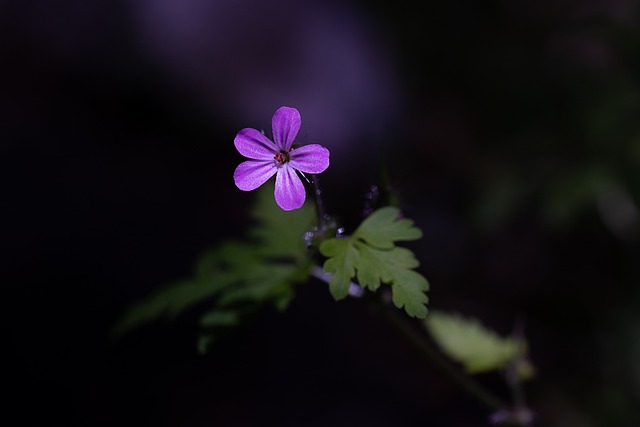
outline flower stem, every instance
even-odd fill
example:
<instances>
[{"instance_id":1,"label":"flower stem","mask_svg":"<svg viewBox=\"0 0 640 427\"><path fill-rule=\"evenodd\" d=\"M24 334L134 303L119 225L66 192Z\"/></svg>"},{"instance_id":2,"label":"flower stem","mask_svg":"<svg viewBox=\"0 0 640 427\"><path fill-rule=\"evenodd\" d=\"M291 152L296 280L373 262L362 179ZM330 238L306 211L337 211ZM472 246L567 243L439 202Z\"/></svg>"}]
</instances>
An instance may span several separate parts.
<instances>
[{"instance_id":1,"label":"flower stem","mask_svg":"<svg viewBox=\"0 0 640 427\"><path fill-rule=\"evenodd\" d=\"M397 332L411 343L423 355L432 363L440 369L469 394L490 408L497 411L509 407L504 401L492 393L471 377L463 373L447 359L438 352L431 344L403 319L386 303L381 298L377 298L377 300L380 310L385 318ZM311 269L311 274L325 283L329 284L332 274L325 272L320 266L316 266ZM362 288L351 282L350 289L358 288L359 292L350 295L357 297L362 297Z\"/></svg>"},{"instance_id":2,"label":"flower stem","mask_svg":"<svg viewBox=\"0 0 640 427\"><path fill-rule=\"evenodd\" d=\"M463 373L448 360L439 353L436 350L430 343L405 321L398 316L389 306L381 301L381 310L384 316L394 328L430 361L448 376L469 394L487 406L494 410L499 410L507 407L506 403L492 393L471 377Z\"/></svg>"},{"instance_id":3,"label":"flower stem","mask_svg":"<svg viewBox=\"0 0 640 427\"><path fill-rule=\"evenodd\" d=\"M526 400L518 372L518 364L522 363L522 359L525 352L523 348L524 344L524 321L520 317L516 322L513 333L512 334L515 339L517 347L517 356L514 360L508 367L506 373L506 380L511 390L515 407L526 407Z\"/></svg>"},{"instance_id":4,"label":"flower stem","mask_svg":"<svg viewBox=\"0 0 640 427\"><path fill-rule=\"evenodd\" d=\"M326 224L327 217L322 197L322 191L320 187L318 175L312 175L312 180L314 188L314 193L316 201L316 207L318 219L318 228L320 231L324 231Z\"/></svg>"}]
</instances>

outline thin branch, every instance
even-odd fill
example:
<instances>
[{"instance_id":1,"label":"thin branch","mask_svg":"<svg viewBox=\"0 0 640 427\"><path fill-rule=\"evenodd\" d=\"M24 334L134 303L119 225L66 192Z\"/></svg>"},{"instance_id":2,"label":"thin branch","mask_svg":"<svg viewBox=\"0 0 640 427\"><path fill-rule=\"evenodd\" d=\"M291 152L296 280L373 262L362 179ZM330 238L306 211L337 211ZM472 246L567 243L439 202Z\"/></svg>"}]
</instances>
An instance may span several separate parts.
<instances>
[{"instance_id":1,"label":"thin branch","mask_svg":"<svg viewBox=\"0 0 640 427\"><path fill-rule=\"evenodd\" d=\"M314 187L314 193L316 201L316 205L318 220L318 229L323 232L326 226L327 215L325 210L323 201L322 196L322 191L319 183L319 179L317 175L312 175L312 180Z\"/></svg>"}]
</instances>

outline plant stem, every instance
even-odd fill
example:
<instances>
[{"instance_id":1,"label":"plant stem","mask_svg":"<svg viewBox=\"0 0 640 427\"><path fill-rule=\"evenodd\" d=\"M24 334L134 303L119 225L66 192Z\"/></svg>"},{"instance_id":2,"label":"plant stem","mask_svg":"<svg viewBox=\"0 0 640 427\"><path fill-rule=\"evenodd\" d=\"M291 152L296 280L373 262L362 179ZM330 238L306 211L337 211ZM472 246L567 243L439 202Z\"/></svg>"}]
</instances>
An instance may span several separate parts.
<instances>
[{"instance_id":1,"label":"plant stem","mask_svg":"<svg viewBox=\"0 0 640 427\"><path fill-rule=\"evenodd\" d=\"M514 330L512 334L515 340L517 347L517 355L507 368L506 375L506 381L510 388L513 396L514 407L526 407L526 401L518 371L518 365L524 362L525 349L523 348L525 344L524 333L524 321L522 318L518 318L514 326Z\"/></svg>"},{"instance_id":2,"label":"plant stem","mask_svg":"<svg viewBox=\"0 0 640 427\"><path fill-rule=\"evenodd\" d=\"M400 334L414 345L429 361L435 365L466 391L466 392L492 409L499 410L507 407L506 403L485 388L471 377L463 373L455 366L440 354L436 350L430 343L405 321L392 311L393 309L389 307L385 303L381 302L381 310L384 316L389 322Z\"/></svg>"},{"instance_id":3,"label":"plant stem","mask_svg":"<svg viewBox=\"0 0 640 427\"><path fill-rule=\"evenodd\" d=\"M399 333L419 350L428 360L440 369L469 394L490 408L497 411L509 407L503 400L496 396L471 377L463 373L447 359L434 349L431 344L403 319L395 313L391 307L380 298L377 299L380 310L385 318ZM320 266L314 266L311 271L312 275L326 283L329 284L332 274L325 272ZM361 291L351 296L362 297L362 289L353 283L351 283L350 289L357 288Z\"/></svg>"},{"instance_id":4,"label":"plant stem","mask_svg":"<svg viewBox=\"0 0 640 427\"><path fill-rule=\"evenodd\" d=\"M319 182L319 179L317 175L312 175L312 180L314 187L314 193L316 201L316 205L318 220L318 229L323 232L326 224L326 214L322 197L322 193Z\"/></svg>"}]
</instances>

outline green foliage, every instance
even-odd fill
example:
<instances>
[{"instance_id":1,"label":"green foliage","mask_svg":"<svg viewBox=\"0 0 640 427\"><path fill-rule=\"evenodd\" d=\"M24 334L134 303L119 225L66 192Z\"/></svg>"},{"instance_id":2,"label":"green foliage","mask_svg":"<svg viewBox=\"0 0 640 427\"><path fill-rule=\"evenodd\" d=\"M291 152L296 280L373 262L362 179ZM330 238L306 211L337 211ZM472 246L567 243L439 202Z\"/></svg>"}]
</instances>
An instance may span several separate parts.
<instances>
[{"instance_id":1,"label":"green foliage","mask_svg":"<svg viewBox=\"0 0 640 427\"><path fill-rule=\"evenodd\" d=\"M549 224L559 228L568 226L584 211L589 207L595 207L599 196L603 194L606 189L615 186L613 174L603 167L595 165L590 165L577 169L570 169L559 175L554 185L547 191L543 214Z\"/></svg>"},{"instance_id":2,"label":"green foliage","mask_svg":"<svg viewBox=\"0 0 640 427\"><path fill-rule=\"evenodd\" d=\"M278 208L273 198L273 186L266 185L258 191L258 200L252 213L255 225L249 232L249 239L245 241L231 241L220 244L216 249L204 253L197 262L193 277L168 286L131 308L123 317L115 330L115 334L121 334L146 323L163 318L167 320L173 319L184 311L208 300L213 300L213 308L203 315L200 322L204 332L197 347L204 352L215 340L220 333L238 324L265 305L271 305L280 310L284 310L294 296L293 285L307 280L311 265L303 239L304 233L310 229L315 219L314 206L308 203L299 210L286 212Z\"/></svg>"},{"instance_id":3,"label":"green foliage","mask_svg":"<svg viewBox=\"0 0 640 427\"><path fill-rule=\"evenodd\" d=\"M341 239L333 238L325 241L321 244L320 249L321 253L329 258L324 265L324 270L330 272L334 273L330 281L330 292L335 299L339 300L347 296L351 279L355 274L355 269L359 262L360 254L357 249L353 247L351 239Z\"/></svg>"},{"instance_id":4,"label":"green foliage","mask_svg":"<svg viewBox=\"0 0 640 427\"><path fill-rule=\"evenodd\" d=\"M399 218L400 211L394 207L384 207L376 211L362 222L354 234L371 245L383 249L393 249L395 241L410 241L419 239L423 236L421 230L413 226L413 221L405 218Z\"/></svg>"},{"instance_id":5,"label":"green foliage","mask_svg":"<svg viewBox=\"0 0 640 427\"><path fill-rule=\"evenodd\" d=\"M328 258L324 265L325 271L333 273L330 283L330 292L335 299L339 300L347 296L351 279L356 277L361 286L374 291L383 283L391 285L393 301L396 307L405 309L407 315L424 319L427 313L426 304L428 300L426 295L429 285L425 277L412 270L418 267L419 263L410 250L396 246L395 241L406 241L419 239L422 235L421 230L413 226L413 220L399 218L400 213L398 209L393 207L384 207L376 211L367 218L350 237L328 239L321 244L319 251Z\"/></svg>"},{"instance_id":6,"label":"green foliage","mask_svg":"<svg viewBox=\"0 0 640 427\"><path fill-rule=\"evenodd\" d=\"M268 258L290 258L296 260L307 259L306 247L303 237L304 233L311 229L316 219L314 203L308 200L300 209L285 212L275 202L273 194L273 184L265 184L257 193L257 203L252 212L252 216L257 225L249 230L248 234L257 244L256 249L257 253Z\"/></svg>"},{"instance_id":7,"label":"green foliage","mask_svg":"<svg viewBox=\"0 0 640 427\"><path fill-rule=\"evenodd\" d=\"M424 322L425 325L434 339L448 356L462 364L468 373L477 373L500 369L504 368L518 357L522 348L526 347L513 338L504 338L499 336L495 332L484 327L476 318L465 318L457 314L449 314L439 311L433 311Z\"/></svg>"}]
</instances>

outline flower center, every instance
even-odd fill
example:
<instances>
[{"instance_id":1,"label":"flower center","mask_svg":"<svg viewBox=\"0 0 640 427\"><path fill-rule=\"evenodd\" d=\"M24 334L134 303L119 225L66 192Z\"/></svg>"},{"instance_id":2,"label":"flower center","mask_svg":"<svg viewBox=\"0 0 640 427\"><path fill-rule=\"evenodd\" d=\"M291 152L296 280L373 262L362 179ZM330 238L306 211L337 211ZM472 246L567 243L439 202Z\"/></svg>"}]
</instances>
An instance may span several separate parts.
<instances>
[{"instance_id":1,"label":"flower center","mask_svg":"<svg viewBox=\"0 0 640 427\"><path fill-rule=\"evenodd\" d=\"M274 158L279 164L283 164L289 161L291 159L290 158L289 154L284 151L280 151L280 152L275 154Z\"/></svg>"}]
</instances>

